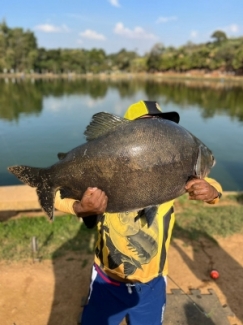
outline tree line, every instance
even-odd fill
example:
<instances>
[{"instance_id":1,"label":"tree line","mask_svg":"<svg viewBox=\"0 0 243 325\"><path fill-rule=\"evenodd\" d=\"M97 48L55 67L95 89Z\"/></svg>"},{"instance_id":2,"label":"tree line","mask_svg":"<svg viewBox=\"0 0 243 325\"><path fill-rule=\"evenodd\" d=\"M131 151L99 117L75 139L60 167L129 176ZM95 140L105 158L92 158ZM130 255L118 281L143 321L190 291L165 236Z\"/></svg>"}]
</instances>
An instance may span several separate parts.
<instances>
[{"instance_id":1,"label":"tree line","mask_svg":"<svg viewBox=\"0 0 243 325\"><path fill-rule=\"evenodd\" d=\"M69 73L73 72L81 74L94 73L92 74L102 73L125 72L137 73L140 72L187 72L193 70L201 70L205 72L218 71L239 75L243 75L243 37L233 38L228 38L226 34L222 31L218 30L213 33L209 42L201 44L195 44L191 42L177 48L173 47L166 47L160 43L155 44L149 52L142 56L135 51L128 51L122 48L118 53L108 54L102 49L95 48L90 50L80 49L46 49L42 47L38 47L36 37L32 31L19 28L9 28L4 20L0 25L0 73L15 72L34 73Z\"/></svg>"}]
</instances>

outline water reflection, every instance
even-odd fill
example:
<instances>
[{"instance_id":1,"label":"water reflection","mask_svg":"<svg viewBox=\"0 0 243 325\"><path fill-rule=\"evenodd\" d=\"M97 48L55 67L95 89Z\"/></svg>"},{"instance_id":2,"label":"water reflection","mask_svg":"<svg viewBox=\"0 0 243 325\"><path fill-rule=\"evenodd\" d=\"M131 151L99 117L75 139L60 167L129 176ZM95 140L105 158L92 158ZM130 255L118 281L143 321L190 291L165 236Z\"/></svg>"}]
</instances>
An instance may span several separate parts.
<instances>
[{"instance_id":1,"label":"water reflection","mask_svg":"<svg viewBox=\"0 0 243 325\"><path fill-rule=\"evenodd\" d=\"M21 113L30 114L37 114L41 112L42 108L42 101L43 95L37 88L37 87L30 82L22 82L18 80L17 82L3 82L1 79L0 84L0 119L2 119L10 121L14 120L18 120Z\"/></svg>"},{"instance_id":2,"label":"water reflection","mask_svg":"<svg viewBox=\"0 0 243 325\"><path fill-rule=\"evenodd\" d=\"M164 98L164 103L168 104L170 102L177 105L182 109L186 109L190 106L197 106L201 111L203 119L204 118L212 117L220 113L225 113L232 117L237 117L238 121L243 121L243 96L242 87L223 84L218 82L209 84L186 82L188 83L172 82L165 82L161 83L151 82L147 82L145 86L148 97L155 98L162 95Z\"/></svg>"},{"instance_id":3,"label":"water reflection","mask_svg":"<svg viewBox=\"0 0 243 325\"><path fill-rule=\"evenodd\" d=\"M170 103L178 105L182 109L186 109L190 106L195 106L199 107L203 118L211 118L217 114L224 113L231 117L236 117L239 121L243 122L243 94L242 87L220 82L209 83L189 82L162 81L144 80L102 80L97 78L91 81L87 79L69 80L38 80L34 82L30 80L21 80L9 81L0 80L0 119L17 120L20 113L31 114L35 114L41 111L43 97L49 96L60 97L77 94L82 95L89 95L92 99L105 98L109 89L116 90L121 98L127 98L132 97L140 91L144 92L146 99L155 99L159 97L163 97L163 104L167 105Z\"/></svg>"}]
</instances>

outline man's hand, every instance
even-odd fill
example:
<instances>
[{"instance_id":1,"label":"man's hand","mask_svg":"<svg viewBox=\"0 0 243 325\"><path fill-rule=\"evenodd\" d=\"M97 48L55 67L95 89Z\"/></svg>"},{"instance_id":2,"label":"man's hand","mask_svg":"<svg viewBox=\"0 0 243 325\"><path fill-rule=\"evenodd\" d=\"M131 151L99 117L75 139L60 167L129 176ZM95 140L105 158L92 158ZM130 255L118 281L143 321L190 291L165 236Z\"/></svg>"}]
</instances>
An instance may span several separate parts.
<instances>
[{"instance_id":1,"label":"man's hand","mask_svg":"<svg viewBox=\"0 0 243 325\"><path fill-rule=\"evenodd\" d=\"M105 211L107 206L108 198L105 193L101 190L95 187L93 188L89 187L85 192L82 197L80 201L76 201L73 206L74 211L77 216L80 217L87 217L93 215L103 214Z\"/></svg>"},{"instance_id":2,"label":"man's hand","mask_svg":"<svg viewBox=\"0 0 243 325\"><path fill-rule=\"evenodd\" d=\"M204 201L209 203L219 196L219 194L217 190L211 185L206 181L203 179L196 179L196 178L187 182L186 186L185 187L186 190L189 194L189 199L194 200L199 200Z\"/></svg>"}]
</instances>

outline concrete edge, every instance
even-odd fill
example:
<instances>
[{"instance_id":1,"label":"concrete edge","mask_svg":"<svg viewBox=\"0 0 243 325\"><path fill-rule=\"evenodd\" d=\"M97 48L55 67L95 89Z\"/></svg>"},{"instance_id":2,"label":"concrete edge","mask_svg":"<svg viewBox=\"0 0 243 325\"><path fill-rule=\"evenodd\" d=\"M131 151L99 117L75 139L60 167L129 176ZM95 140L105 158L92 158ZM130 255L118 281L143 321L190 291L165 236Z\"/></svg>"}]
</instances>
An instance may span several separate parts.
<instances>
[{"instance_id":1,"label":"concrete edge","mask_svg":"<svg viewBox=\"0 0 243 325\"><path fill-rule=\"evenodd\" d=\"M38 210L42 210L38 200L38 195L37 197L36 189L31 187L27 185L14 185L10 186L0 186L0 211L21 211ZM243 192L239 191L240 192L234 191L225 191L222 195L234 195L243 193Z\"/></svg>"}]
</instances>

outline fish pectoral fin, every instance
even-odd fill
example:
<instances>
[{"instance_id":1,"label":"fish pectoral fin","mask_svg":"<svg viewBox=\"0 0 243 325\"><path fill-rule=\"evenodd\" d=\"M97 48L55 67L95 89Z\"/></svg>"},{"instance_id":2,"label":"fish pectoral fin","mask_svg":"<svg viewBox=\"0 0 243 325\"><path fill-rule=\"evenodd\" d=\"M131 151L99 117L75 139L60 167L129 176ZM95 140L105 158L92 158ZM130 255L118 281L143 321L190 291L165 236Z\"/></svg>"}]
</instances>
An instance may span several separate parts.
<instances>
[{"instance_id":1,"label":"fish pectoral fin","mask_svg":"<svg viewBox=\"0 0 243 325\"><path fill-rule=\"evenodd\" d=\"M85 137L86 135L86 140L89 141L97 138L103 135L104 135L111 130L116 128L119 125L126 123L130 123L132 122L127 119L123 118L116 115L104 112L100 112L98 113L93 115L90 123L87 127L84 133Z\"/></svg>"},{"instance_id":2,"label":"fish pectoral fin","mask_svg":"<svg viewBox=\"0 0 243 325\"><path fill-rule=\"evenodd\" d=\"M74 200L74 195L73 191L69 188L65 187L59 189L61 199L69 198L73 198Z\"/></svg>"},{"instance_id":3,"label":"fish pectoral fin","mask_svg":"<svg viewBox=\"0 0 243 325\"><path fill-rule=\"evenodd\" d=\"M44 186L38 186L37 189L37 193L39 200L40 204L43 209L47 214L51 221L54 217L54 191L52 187L47 184L44 184Z\"/></svg>"},{"instance_id":4,"label":"fish pectoral fin","mask_svg":"<svg viewBox=\"0 0 243 325\"><path fill-rule=\"evenodd\" d=\"M147 222L148 228L150 227L153 222L158 210L158 206L150 206L152 207L148 207L144 209L144 212L145 218Z\"/></svg>"},{"instance_id":5,"label":"fish pectoral fin","mask_svg":"<svg viewBox=\"0 0 243 325\"><path fill-rule=\"evenodd\" d=\"M67 153L63 153L61 152L57 154L59 160L63 160L67 155Z\"/></svg>"}]
</instances>

